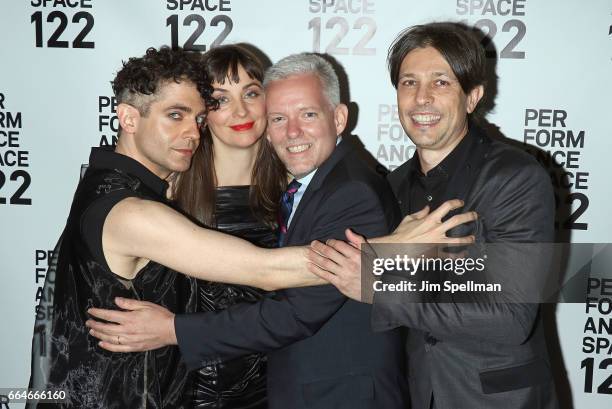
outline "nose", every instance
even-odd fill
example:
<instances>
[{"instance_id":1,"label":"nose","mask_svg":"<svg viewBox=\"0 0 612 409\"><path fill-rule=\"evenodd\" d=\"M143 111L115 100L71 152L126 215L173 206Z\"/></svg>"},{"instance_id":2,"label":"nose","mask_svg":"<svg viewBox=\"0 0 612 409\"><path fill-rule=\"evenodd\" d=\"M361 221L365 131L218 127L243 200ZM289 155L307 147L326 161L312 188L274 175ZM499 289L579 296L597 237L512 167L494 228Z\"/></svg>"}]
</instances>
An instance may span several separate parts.
<instances>
[{"instance_id":1,"label":"nose","mask_svg":"<svg viewBox=\"0 0 612 409\"><path fill-rule=\"evenodd\" d=\"M188 123L185 130L183 135L185 139L191 139L195 142L197 143L199 141L200 137L200 126L198 123L197 119L194 119L194 121L186 121L190 123Z\"/></svg>"},{"instance_id":2,"label":"nose","mask_svg":"<svg viewBox=\"0 0 612 409\"><path fill-rule=\"evenodd\" d=\"M300 136L301 134L301 128L299 122L296 118L289 118L287 121L287 136L290 138L296 138Z\"/></svg>"},{"instance_id":3,"label":"nose","mask_svg":"<svg viewBox=\"0 0 612 409\"><path fill-rule=\"evenodd\" d=\"M426 84L420 84L417 89L416 96L416 101L418 105L427 105L432 103L433 99L433 95L432 95L430 87Z\"/></svg>"},{"instance_id":4,"label":"nose","mask_svg":"<svg viewBox=\"0 0 612 409\"><path fill-rule=\"evenodd\" d=\"M242 99L238 99L236 103L235 104L234 111L234 115L241 118L246 116L247 114L247 109L245 103Z\"/></svg>"}]
</instances>

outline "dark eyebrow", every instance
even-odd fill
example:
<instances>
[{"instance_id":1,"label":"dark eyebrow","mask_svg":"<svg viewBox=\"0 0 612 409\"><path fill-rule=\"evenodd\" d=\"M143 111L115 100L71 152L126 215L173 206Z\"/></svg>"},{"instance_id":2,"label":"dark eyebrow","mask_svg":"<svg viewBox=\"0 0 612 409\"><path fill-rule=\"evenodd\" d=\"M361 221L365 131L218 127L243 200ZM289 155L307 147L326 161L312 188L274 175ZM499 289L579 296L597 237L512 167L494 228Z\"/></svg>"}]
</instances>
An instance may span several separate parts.
<instances>
[{"instance_id":1,"label":"dark eyebrow","mask_svg":"<svg viewBox=\"0 0 612 409\"><path fill-rule=\"evenodd\" d=\"M193 110L189 107L185 105L179 103L170 106L165 109L165 111L169 111L176 110L186 113L191 113ZM205 108L204 110L199 111L196 116L207 116L208 112Z\"/></svg>"},{"instance_id":2,"label":"dark eyebrow","mask_svg":"<svg viewBox=\"0 0 612 409\"><path fill-rule=\"evenodd\" d=\"M263 89L263 87L257 82L253 81L253 82L248 83L242 87L243 90L248 88L252 86L255 86L259 88L259 89ZM228 90L224 88L218 87L216 87L215 86L214 91L223 92L228 92Z\"/></svg>"},{"instance_id":3,"label":"dark eyebrow","mask_svg":"<svg viewBox=\"0 0 612 409\"><path fill-rule=\"evenodd\" d=\"M178 110L180 111L189 113L193 110L189 107L182 104L175 104L166 108L167 112L169 110Z\"/></svg>"},{"instance_id":4,"label":"dark eyebrow","mask_svg":"<svg viewBox=\"0 0 612 409\"><path fill-rule=\"evenodd\" d=\"M262 85L259 83L254 81L247 84L242 88L245 89L251 86L255 86L261 89L263 89Z\"/></svg>"},{"instance_id":5,"label":"dark eyebrow","mask_svg":"<svg viewBox=\"0 0 612 409\"><path fill-rule=\"evenodd\" d=\"M398 76L399 79L409 77L414 77L416 76L412 73L404 73Z\"/></svg>"}]
</instances>

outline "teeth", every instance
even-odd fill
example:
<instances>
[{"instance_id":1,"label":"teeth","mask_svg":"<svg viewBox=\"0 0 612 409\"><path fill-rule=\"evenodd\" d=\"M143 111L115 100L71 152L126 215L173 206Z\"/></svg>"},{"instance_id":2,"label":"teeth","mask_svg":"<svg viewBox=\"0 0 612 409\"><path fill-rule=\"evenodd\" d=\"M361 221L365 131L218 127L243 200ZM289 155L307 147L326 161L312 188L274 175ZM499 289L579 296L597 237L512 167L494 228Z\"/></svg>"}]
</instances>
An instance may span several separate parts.
<instances>
[{"instance_id":1,"label":"teeth","mask_svg":"<svg viewBox=\"0 0 612 409\"><path fill-rule=\"evenodd\" d=\"M287 150L292 153L297 153L302 152L310 148L311 144L302 144L304 145L299 145L295 146L287 147Z\"/></svg>"},{"instance_id":2,"label":"teeth","mask_svg":"<svg viewBox=\"0 0 612 409\"><path fill-rule=\"evenodd\" d=\"M441 116L440 115L426 114L416 114L411 116L411 117L415 122L423 124L429 124L434 123L440 120Z\"/></svg>"}]
</instances>

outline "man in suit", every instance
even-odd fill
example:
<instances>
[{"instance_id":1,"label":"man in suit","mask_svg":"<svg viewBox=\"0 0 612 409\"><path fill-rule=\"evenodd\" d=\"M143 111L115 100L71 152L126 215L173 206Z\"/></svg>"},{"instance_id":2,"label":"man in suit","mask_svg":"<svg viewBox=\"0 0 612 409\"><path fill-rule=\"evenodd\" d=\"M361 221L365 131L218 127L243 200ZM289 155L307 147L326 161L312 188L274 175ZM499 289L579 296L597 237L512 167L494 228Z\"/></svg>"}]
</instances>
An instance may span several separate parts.
<instances>
[{"instance_id":1,"label":"man in suit","mask_svg":"<svg viewBox=\"0 0 612 409\"><path fill-rule=\"evenodd\" d=\"M403 341L399 329L376 333L370 329L370 306L349 300L331 285L281 291L254 304L241 304L217 313L177 315L162 344L178 343L184 360L193 369L253 352L268 352L268 396L270 408L340 408L399 409L407 406L403 373ZM284 58L268 70L264 81L268 119L268 139L294 179L283 197L284 218L281 222L281 244L285 246L304 245L315 239L341 238L349 225L365 236L378 236L388 233L399 221L399 211L387 182L362 162L349 143L339 140L347 121L347 107L341 103L338 78L330 64L319 55L304 53ZM107 328L101 323L90 323L98 337ZM131 351L151 348L134 344ZM130 347L126 336L121 348ZM132 300L131 308L141 304ZM149 316L147 321L154 322L157 318Z\"/></svg>"},{"instance_id":2,"label":"man in suit","mask_svg":"<svg viewBox=\"0 0 612 409\"><path fill-rule=\"evenodd\" d=\"M433 23L413 27L401 33L391 47L388 61L392 82L396 90L401 125L417 147L415 156L388 176L403 215L423 209L413 217L420 218L449 198L463 199L464 210L478 212L478 219L466 233L473 234L479 243L544 243L553 241L554 202L551 184L544 170L530 156L499 141L494 141L470 119L484 93L485 77L485 51L466 27L454 23ZM557 408L557 403L537 304L488 302L482 299L472 303L416 303L407 292L401 303L373 302L373 327L377 330L390 330L401 326L408 327L409 383L413 409L484 408ZM312 269L352 298L360 299L360 252L344 242L330 241L328 246L316 242L311 260L319 266ZM539 275L545 273L519 264L517 257L511 263L528 269L522 276ZM363 244L363 239L349 232L348 239L356 245Z\"/></svg>"}]
</instances>

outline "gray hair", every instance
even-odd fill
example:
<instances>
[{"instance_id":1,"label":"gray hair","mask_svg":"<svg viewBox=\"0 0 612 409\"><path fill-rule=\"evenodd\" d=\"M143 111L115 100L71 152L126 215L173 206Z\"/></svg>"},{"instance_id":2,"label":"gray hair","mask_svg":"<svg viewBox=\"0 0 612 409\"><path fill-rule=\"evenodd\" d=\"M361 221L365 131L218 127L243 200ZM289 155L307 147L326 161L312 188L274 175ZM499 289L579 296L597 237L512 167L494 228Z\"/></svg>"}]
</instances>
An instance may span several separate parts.
<instances>
[{"instance_id":1,"label":"gray hair","mask_svg":"<svg viewBox=\"0 0 612 409\"><path fill-rule=\"evenodd\" d=\"M335 71L330 63L320 56L314 53L301 53L287 56L268 68L265 74L263 83L264 87L268 86L272 81L281 80L294 75L308 74L312 73L320 79L323 91L328 100L334 108L340 103L340 90L339 81Z\"/></svg>"}]
</instances>

